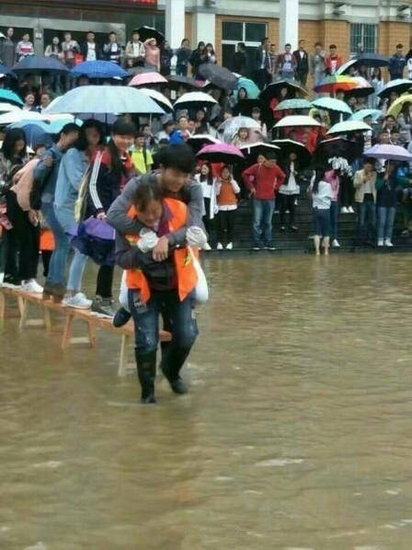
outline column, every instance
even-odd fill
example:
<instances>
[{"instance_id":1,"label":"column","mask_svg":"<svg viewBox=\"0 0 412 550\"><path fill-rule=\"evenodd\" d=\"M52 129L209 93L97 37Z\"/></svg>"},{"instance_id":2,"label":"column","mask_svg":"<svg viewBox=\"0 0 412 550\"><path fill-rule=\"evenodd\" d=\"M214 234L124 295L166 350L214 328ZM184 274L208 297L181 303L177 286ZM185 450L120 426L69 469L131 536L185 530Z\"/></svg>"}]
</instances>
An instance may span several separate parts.
<instances>
[{"instance_id":1,"label":"column","mask_svg":"<svg viewBox=\"0 0 412 550\"><path fill-rule=\"evenodd\" d=\"M193 27L192 46L193 48L197 47L198 42L202 41L206 43L212 43L214 47L216 46L215 42L216 36L216 17L215 13L210 11L206 12L198 11L193 14Z\"/></svg>"},{"instance_id":2,"label":"column","mask_svg":"<svg viewBox=\"0 0 412 550\"><path fill-rule=\"evenodd\" d=\"M165 12L166 18L166 38L169 42L172 48L175 49L179 47L183 38L185 38L185 0L166 0Z\"/></svg>"},{"instance_id":3,"label":"column","mask_svg":"<svg viewBox=\"0 0 412 550\"><path fill-rule=\"evenodd\" d=\"M284 45L289 42L292 46L292 51L297 49L299 37L298 38L299 16L299 0L280 0L279 5L279 51L283 51Z\"/></svg>"}]
</instances>

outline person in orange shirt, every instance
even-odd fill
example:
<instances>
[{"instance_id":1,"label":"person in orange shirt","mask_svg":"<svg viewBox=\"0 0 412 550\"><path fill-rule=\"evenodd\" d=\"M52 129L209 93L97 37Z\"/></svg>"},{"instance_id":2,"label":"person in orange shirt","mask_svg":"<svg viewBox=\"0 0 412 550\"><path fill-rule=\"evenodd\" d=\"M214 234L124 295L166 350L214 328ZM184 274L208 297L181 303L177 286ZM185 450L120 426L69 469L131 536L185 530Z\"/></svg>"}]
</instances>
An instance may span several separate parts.
<instances>
[{"instance_id":1,"label":"person in orange shirt","mask_svg":"<svg viewBox=\"0 0 412 550\"><path fill-rule=\"evenodd\" d=\"M217 217L217 249L222 251L226 242L225 248L229 251L233 249L235 219L237 207L237 196L240 192L240 188L237 182L234 180L229 166L224 165L220 173L220 177L217 184L217 202L219 211Z\"/></svg>"}]
</instances>

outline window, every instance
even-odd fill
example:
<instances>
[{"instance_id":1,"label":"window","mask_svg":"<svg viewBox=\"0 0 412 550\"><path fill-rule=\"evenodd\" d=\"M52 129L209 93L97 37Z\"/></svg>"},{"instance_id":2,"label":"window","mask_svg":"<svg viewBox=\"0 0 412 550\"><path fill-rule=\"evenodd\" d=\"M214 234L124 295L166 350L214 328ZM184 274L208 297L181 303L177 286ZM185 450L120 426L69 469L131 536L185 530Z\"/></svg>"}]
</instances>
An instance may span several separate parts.
<instances>
[{"instance_id":1,"label":"window","mask_svg":"<svg viewBox=\"0 0 412 550\"><path fill-rule=\"evenodd\" d=\"M226 21L222 23L222 65L231 69L233 65L233 59L236 48L237 42L244 42L246 46L246 51L249 62L249 69L253 69L253 55L256 48L260 45L261 41L267 34L267 24L263 23L252 23L240 22Z\"/></svg>"},{"instance_id":2,"label":"window","mask_svg":"<svg viewBox=\"0 0 412 550\"><path fill-rule=\"evenodd\" d=\"M378 26L374 24L367 24L355 23L350 25L350 47L351 55L355 55L359 52L360 46L363 46L364 53L376 53L377 49L377 36Z\"/></svg>"}]
</instances>

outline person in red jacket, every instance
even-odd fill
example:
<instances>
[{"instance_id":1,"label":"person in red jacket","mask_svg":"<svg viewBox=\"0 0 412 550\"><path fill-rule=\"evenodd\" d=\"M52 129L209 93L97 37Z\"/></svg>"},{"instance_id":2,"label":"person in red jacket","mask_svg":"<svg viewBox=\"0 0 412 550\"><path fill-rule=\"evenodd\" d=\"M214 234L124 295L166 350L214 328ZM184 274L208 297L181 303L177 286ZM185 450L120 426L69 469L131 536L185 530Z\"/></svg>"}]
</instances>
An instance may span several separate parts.
<instances>
[{"instance_id":1,"label":"person in red jacket","mask_svg":"<svg viewBox=\"0 0 412 550\"><path fill-rule=\"evenodd\" d=\"M277 191L283 183L285 179L285 174L278 165L274 155L269 153L262 163L258 163L243 171L242 176L245 183L250 192L250 195L253 199L253 232L254 250L258 250L263 247L270 250L274 250L272 220L275 207L275 199Z\"/></svg>"}]
</instances>

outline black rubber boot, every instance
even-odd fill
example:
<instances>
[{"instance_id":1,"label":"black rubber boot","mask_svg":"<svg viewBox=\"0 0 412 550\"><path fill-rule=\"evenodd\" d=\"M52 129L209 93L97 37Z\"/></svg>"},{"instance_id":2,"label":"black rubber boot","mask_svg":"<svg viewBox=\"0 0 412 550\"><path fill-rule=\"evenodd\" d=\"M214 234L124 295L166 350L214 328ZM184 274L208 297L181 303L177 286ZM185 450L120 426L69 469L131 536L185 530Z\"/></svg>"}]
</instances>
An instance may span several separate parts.
<instances>
[{"instance_id":1,"label":"black rubber boot","mask_svg":"<svg viewBox=\"0 0 412 550\"><path fill-rule=\"evenodd\" d=\"M163 356L161 363L161 368L164 375L168 381L174 393L180 394L184 394L188 393L188 389L186 385L179 375L180 371L190 352L191 348L181 347L170 345Z\"/></svg>"},{"instance_id":2,"label":"black rubber boot","mask_svg":"<svg viewBox=\"0 0 412 550\"><path fill-rule=\"evenodd\" d=\"M137 367L137 372L142 391L141 396L141 403L148 404L156 403L155 392L156 362L156 351L148 352L150 353L140 354L135 350L135 354Z\"/></svg>"}]
</instances>

